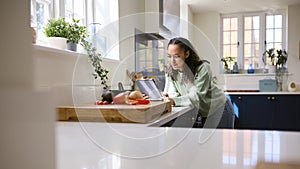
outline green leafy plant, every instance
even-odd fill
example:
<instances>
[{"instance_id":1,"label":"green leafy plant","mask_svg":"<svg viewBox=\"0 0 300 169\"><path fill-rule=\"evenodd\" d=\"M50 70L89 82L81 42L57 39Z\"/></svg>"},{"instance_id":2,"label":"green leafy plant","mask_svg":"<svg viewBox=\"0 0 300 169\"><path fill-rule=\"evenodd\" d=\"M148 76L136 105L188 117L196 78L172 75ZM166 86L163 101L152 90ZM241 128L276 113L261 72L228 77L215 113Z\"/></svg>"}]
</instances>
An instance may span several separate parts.
<instances>
[{"instance_id":1,"label":"green leafy plant","mask_svg":"<svg viewBox=\"0 0 300 169\"><path fill-rule=\"evenodd\" d=\"M79 25L80 20L77 20L73 18L71 23L68 24L67 29L67 36L66 38L68 39L67 42L72 42L76 44L78 44L80 40L86 38L86 27L84 26Z\"/></svg>"},{"instance_id":2,"label":"green leafy plant","mask_svg":"<svg viewBox=\"0 0 300 169\"><path fill-rule=\"evenodd\" d=\"M276 55L277 59L276 66L276 74L275 78L277 81L277 85L278 91L282 91L283 90L283 86L282 86L284 79L284 77L288 72L286 67L285 64L287 60L288 56L287 52L284 50L283 50L279 49L281 50L276 50Z\"/></svg>"},{"instance_id":3,"label":"green leafy plant","mask_svg":"<svg viewBox=\"0 0 300 169\"><path fill-rule=\"evenodd\" d=\"M100 78L101 82L101 85L103 85L103 89L107 89L108 87L107 83L108 79L108 75L109 71L102 66L102 63L101 54L97 52L97 51L96 47L93 47L93 44L89 42L85 39L82 39L80 44L81 44L86 51L88 56L89 60L91 63L94 69L94 71L93 75L95 79Z\"/></svg>"},{"instance_id":4,"label":"green leafy plant","mask_svg":"<svg viewBox=\"0 0 300 169\"><path fill-rule=\"evenodd\" d=\"M283 49L277 50L275 52L275 48L273 48L266 50L263 54L263 55L262 59L265 64L266 64L267 60L267 58L270 58L271 62L271 65L278 67L276 68L280 67L283 67L285 64L287 60L288 56L287 52L285 51L287 50L281 50Z\"/></svg>"},{"instance_id":5,"label":"green leafy plant","mask_svg":"<svg viewBox=\"0 0 300 169\"><path fill-rule=\"evenodd\" d=\"M226 70L230 69L229 68L228 61L231 66L231 63L235 61L235 58L234 58L230 56L228 57L222 58L221 61L222 61L224 65L224 69Z\"/></svg>"},{"instance_id":6,"label":"green leafy plant","mask_svg":"<svg viewBox=\"0 0 300 169\"><path fill-rule=\"evenodd\" d=\"M284 67L287 60L288 56L287 52L284 50L283 50L279 49L281 50L276 50L277 54L277 61L276 66L279 67Z\"/></svg>"},{"instance_id":7,"label":"green leafy plant","mask_svg":"<svg viewBox=\"0 0 300 169\"><path fill-rule=\"evenodd\" d=\"M267 58L270 58L271 62L271 65L275 66L276 64L276 63L275 48L271 48L267 50L263 53L263 55L262 59L265 64L266 64L267 60Z\"/></svg>"},{"instance_id":8,"label":"green leafy plant","mask_svg":"<svg viewBox=\"0 0 300 169\"><path fill-rule=\"evenodd\" d=\"M47 23L43 28L44 32L46 37L59 37L68 38L69 30L68 32L69 27L69 23L65 21L65 19L61 17L57 19L54 18L50 19L49 19Z\"/></svg>"}]
</instances>

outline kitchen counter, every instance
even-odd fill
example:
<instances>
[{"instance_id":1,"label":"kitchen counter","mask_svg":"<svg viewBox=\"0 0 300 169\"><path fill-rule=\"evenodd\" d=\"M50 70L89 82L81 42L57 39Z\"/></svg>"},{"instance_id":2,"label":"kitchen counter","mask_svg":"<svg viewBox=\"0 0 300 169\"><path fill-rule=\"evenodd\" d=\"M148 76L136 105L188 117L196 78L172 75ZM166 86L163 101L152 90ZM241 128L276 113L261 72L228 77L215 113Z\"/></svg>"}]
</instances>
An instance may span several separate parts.
<instances>
[{"instance_id":1,"label":"kitchen counter","mask_svg":"<svg viewBox=\"0 0 300 169\"><path fill-rule=\"evenodd\" d=\"M163 168L181 169L194 168L201 168L218 169L222 168L239 169L250 169L254 168L258 161L275 162L299 162L300 158L299 154L300 150L300 133L296 132L291 132L244 130L201 129L181 128L145 127L138 125L119 126L119 124L110 123L76 122L56 122L56 164L58 169L90 169L92 168L123 169L146 168L144 169Z\"/></svg>"},{"instance_id":2,"label":"kitchen counter","mask_svg":"<svg viewBox=\"0 0 300 169\"><path fill-rule=\"evenodd\" d=\"M104 114L108 112L104 112L108 110L111 117L115 117L111 114L118 112L116 116L121 117L132 119L139 119L131 117L133 113L137 113L139 116L142 112L141 109L144 108L147 110L148 107L138 106L132 108L125 105L125 107L122 105L115 105L117 106L123 106L123 107L122 112L120 107L110 106L105 108L102 104L100 107L96 105L87 105L65 106L57 106L57 113L58 121L71 121L92 122L99 122L105 123L110 122L120 126L126 126L131 125L145 127L154 126L158 127L184 114L189 112L193 108L189 107L172 107L164 106L164 104L156 103L154 102L152 106L155 105L161 105L158 109L154 107L150 107L151 111L148 111L148 114L156 114L152 111L160 111L165 109L171 112L157 114L160 116L153 118L146 122L137 122L133 120L133 122L123 122L122 120L110 121L103 119ZM101 117L99 114L100 111L104 111ZM125 108L126 108L127 114L125 114ZM67 120L71 117L71 120ZM115 111L115 109L120 111ZM74 120L75 116L77 118ZM110 118L107 119L110 120Z\"/></svg>"},{"instance_id":3,"label":"kitchen counter","mask_svg":"<svg viewBox=\"0 0 300 169\"><path fill-rule=\"evenodd\" d=\"M172 107L172 109L171 113L166 113L162 115L158 118L147 123L108 123L106 124L111 125L119 127L133 127L137 128L154 127L159 127L174 119L175 119L180 116L186 114L184 113L188 113L191 109L190 107ZM104 124L106 123L105 121Z\"/></svg>"},{"instance_id":4,"label":"kitchen counter","mask_svg":"<svg viewBox=\"0 0 300 169\"><path fill-rule=\"evenodd\" d=\"M300 95L300 92L226 92L224 93L231 95L229 94L242 95Z\"/></svg>"}]
</instances>

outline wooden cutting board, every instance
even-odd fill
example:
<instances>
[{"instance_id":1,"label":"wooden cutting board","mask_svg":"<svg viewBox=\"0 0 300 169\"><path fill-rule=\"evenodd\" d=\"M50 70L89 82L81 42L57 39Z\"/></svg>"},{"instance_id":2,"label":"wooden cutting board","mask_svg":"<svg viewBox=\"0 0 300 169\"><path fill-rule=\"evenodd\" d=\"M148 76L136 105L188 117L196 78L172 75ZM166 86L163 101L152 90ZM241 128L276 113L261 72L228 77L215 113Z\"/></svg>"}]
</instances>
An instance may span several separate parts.
<instances>
[{"instance_id":1,"label":"wooden cutting board","mask_svg":"<svg viewBox=\"0 0 300 169\"><path fill-rule=\"evenodd\" d=\"M113 122L136 123L146 123L159 118L162 114L171 112L171 105L169 101L151 101L151 103L146 105L139 104L137 105L122 105L120 104L116 105L112 104L108 105L101 105L87 104L67 106L60 106L56 108L57 116L57 121L90 121L109 122Z\"/></svg>"}]
</instances>

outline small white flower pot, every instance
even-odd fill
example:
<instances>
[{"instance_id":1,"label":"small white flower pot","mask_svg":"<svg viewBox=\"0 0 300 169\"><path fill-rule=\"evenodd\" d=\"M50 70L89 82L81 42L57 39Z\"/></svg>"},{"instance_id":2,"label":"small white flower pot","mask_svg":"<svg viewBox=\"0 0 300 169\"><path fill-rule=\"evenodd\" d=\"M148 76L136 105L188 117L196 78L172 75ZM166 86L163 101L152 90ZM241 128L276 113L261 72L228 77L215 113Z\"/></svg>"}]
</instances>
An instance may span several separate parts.
<instances>
[{"instance_id":1,"label":"small white flower pot","mask_svg":"<svg viewBox=\"0 0 300 169\"><path fill-rule=\"evenodd\" d=\"M59 49L65 50L67 46L67 39L62 37L47 37L47 44L51 47Z\"/></svg>"}]
</instances>

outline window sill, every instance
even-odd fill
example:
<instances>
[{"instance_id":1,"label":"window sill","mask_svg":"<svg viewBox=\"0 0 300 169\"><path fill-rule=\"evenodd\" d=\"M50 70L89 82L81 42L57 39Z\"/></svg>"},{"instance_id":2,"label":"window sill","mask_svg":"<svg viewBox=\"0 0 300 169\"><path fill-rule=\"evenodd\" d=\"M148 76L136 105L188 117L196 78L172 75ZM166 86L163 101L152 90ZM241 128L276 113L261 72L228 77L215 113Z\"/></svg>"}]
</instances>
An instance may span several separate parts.
<instances>
[{"instance_id":1,"label":"window sill","mask_svg":"<svg viewBox=\"0 0 300 169\"><path fill-rule=\"evenodd\" d=\"M77 52L65 49L66 50L62 49L54 48L49 46L37 44L31 44L33 45L33 49L37 50L38 51L42 51L47 52L60 54L65 55L77 56L80 55L87 55L81 52ZM104 61L109 62L119 62L119 60L107 58L102 58L104 57L100 58Z\"/></svg>"},{"instance_id":2,"label":"window sill","mask_svg":"<svg viewBox=\"0 0 300 169\"><path fill-rule=\"evenodd\" d=\"M55 48L48 46L36 44L33 44L34 49L41 51L44 51L54 53L64 54L73 55L80 54L82 53L72 51L65 49L66 50Z\"/></svg>"},{"instance_id":3,"label":"window sill","mask_svg":"<svg viewBox=\"0 0 300 169\"><path fill-rule=\"evenodd\" d=\"M274 76L277 74L273 73L255 73L251 74L245 73L246 74L239 73L241 74L220 74L221 76L228 77L233 77L248 76L252 77L255 76ZM286 74L289 76L290 76L294 75L291 73Z\"/></svg>"}]
</instances>

